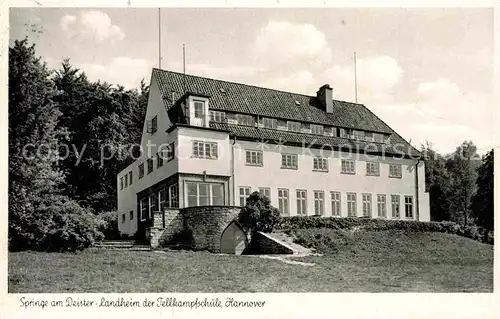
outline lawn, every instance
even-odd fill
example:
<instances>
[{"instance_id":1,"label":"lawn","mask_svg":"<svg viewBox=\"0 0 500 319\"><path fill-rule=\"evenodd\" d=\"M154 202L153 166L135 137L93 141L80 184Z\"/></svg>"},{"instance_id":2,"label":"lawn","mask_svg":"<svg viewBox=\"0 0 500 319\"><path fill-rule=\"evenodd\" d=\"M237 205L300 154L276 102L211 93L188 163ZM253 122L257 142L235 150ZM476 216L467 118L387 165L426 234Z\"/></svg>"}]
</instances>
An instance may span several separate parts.
<instances>
[{"instance_id":1,"label":"lawn","mask_svg":"<svg viewBox=\"0 0 500 319\"><path fill-rule=\"evenodd\" d=\"M362 232L351 234L325 229L313 230L299 230L295 233L305 245L314 246L325 255L305 257L301 261L316 263L314 266L292 265L281 261L250 256L217 255L205 252L173 251L147 251L143 252L123 251L90 250L74 253L9 252L9 293L26 292L221 292L470 292L493 292L493 246L480 243L463 237L439 233L409 233L398 231Z\"/></svg>"}]
</instances>

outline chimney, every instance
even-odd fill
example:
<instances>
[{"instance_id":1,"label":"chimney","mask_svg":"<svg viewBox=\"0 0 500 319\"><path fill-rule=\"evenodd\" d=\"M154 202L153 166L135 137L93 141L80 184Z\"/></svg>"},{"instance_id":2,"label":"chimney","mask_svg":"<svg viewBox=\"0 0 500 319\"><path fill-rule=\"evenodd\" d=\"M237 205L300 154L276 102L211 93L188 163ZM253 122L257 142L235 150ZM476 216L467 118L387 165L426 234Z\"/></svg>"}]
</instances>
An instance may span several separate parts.
<instances>
[{"instance_id":1,"label":"chimney","mask_svg":"<svg viewBox=\"0 0 500 319\"><path fill-rule=\"evenodd\" d=\"M317 92L317 98L319 102L319 105L320 109L321 109L327 113L333 113L333 91L329 84L324 84L326 85L321 86Z\"/></svg>"}]
</instances>

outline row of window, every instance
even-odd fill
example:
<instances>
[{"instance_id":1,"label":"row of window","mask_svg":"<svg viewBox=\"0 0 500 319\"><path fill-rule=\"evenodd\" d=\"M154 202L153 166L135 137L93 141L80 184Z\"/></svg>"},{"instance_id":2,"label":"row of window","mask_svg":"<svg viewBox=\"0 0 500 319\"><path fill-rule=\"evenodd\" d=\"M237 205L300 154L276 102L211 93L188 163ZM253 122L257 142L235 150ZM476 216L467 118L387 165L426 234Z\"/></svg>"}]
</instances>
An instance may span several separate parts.
<instances>
[{"instance_id":1,"label":"row of window","mask_svg":"<svg viewBox=\"0 0 500 319\"><path fill-rule=\"evenodd\" d=\"M159 211L163 211L167 207L179 207L179 193L178 184L174 184L162 189L146 197L144 197L139 201L139 205L140 215L141 221L145 220L149 217L151 217L153 212ZM133 212L129 218L132 219L133 217Z\"/></svg>"},{"instance_id":2,"label":"row of window","mask_svg":"<svg viewBox=\"0 0 500 319\"><path fill-rule=\"evenodd\" d=\"M290 215L289 203L290 199L289 189L278 188L278 208L281 213L286 216ZM307 191L302 189L295 190L296 200L296 214L306 216L308 211L307 204ZM321 190L313 190L314 208L314 215L325 216L325 192ZM347 217L358 217L357 200L357 193L347 192L345 197L347 206ZM330 191L331 211L331 216L341 217L341 192ZM372 194L368 193L361 193L362 213L362 217L373 217L372 206ZM387 196L384 194L376 194L377 213L377 217L387 218ZM400 195L390 195L391 213L392 218L396 219L400 218ZM404 196L404 200L405 218L413 219L413 196ZM245 206L246 202L246 198L251 194L251 187L239 187L239 202L240 206ZM260 187L258 190L260 194L266 196L271 200L271 189L267 187Z\"/></svg>"},{"instance_id":3,"label":"row of window","mask_svg":"<svg viewBox=\"0 0 500 319\"><path fill-rule=\"evenodd\" d=\"M120 178L120 188L121 190L133 184L133 171L129 171L129 172L125 174L125 175Z\"/></svg>"},{"instance_id":4,"label":"row of window","mask_svg":"<svg viewBox=\"0 0 500 319\"><path fill-rule=\"evenodd\" d=\"M253 166L263 166L263 151L247 150L245 156L246 164ZM294 169L298 169L298 154L281 154L281 168ZM313 157L313 170L328 172L329 168L328 159L323 157ZM356 173L355 161L342 159L341 162L341 173L354 174ZM366 175L375 176L380 176L380 163L376 162L366 162ZM402 164L389 164L389 177L393 177L400 178L402 175Z\"/></svg>"},{"instance_id":5,"label":"row of window","mask_svg":"<svg viewBox=\"0 0 500 319\"><path fill-rule=\"evenodd\" d=\"M156 155L157 168L161 168L166 160L168 162L174 159L175 155L175 146L173 142L172 143L168 145L165 149L160 150ZM146 162L147 166L147 174L149 174L153 172L154 168L153 158L149 158ZM142 163L138 165L139 169L139 179L143 178L145 174L145 165L146 164Z\"/></svg>"},{"instance_id":6,"label":"row of window","mask_svg":"<svg viewBox=\"0 0 500 319\"><path fill-rule=\"evenodd\" d=\"M370 142L389 143L389 137L387 134L377 133L360 130L333 127L316 124L305 123L294 121L279 120L274 118L258 117L258 126L271 129L278 129L301 133L307 133L317 135L333 136ZM257 126L257 121L254 115L227 113L220 111L210 110L210 121L217 122L227 123L228 119L240 125L251 126ZM195 106L195 116L197 114Z\"/></svg>"}]
</instances>

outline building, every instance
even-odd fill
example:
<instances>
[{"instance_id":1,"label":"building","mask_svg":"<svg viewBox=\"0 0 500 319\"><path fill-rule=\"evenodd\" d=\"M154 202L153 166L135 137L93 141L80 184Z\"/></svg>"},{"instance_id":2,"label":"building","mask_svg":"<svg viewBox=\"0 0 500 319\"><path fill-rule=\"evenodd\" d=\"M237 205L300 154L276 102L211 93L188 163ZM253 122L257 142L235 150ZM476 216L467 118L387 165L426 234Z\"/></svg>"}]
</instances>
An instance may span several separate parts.
<instances>
[{"instance_id":1,"label":"building","mask_svg":"<svg viewBox=\"0 0 500 319\"><path fill-rule=\"evenodd\" d=\"M144 228L154 211L162 211L166 207L182 207L216 205L243 206L248 195L256 190L265 194L284 216L313 215L346 217L350 216L429 221L429 197L425 190L425 170L421 154L364 105L335 100L332 89L327 85L321 86L314 97L162 70L153 68L147 111L141 144L143 155L117 175L119 223L119 232L131 235Z\"/></svg>"}]
</instances>

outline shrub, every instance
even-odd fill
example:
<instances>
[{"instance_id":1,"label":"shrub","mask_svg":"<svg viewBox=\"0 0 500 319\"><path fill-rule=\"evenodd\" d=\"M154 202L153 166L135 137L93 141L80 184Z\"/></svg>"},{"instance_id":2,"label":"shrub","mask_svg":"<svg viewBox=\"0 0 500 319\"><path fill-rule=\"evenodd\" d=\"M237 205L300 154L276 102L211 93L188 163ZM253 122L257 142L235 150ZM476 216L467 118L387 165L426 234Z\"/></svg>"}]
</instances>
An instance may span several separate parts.
<instances>
[{"instance_id":1,"label":"shrub","mask_svg":"<svg viewBox=\"0 0 500 319\"><path fill-rule=\"evenodd\" d=\"M120 234L118 228L118 212L114 211L110 211L106 212L99 213L99 217L102 221L101 226L98 230L103 233L105 239L119 239L123 238Z\"/></svg>"},{"instance_id":2,"label":"shrub","mask_svg":"<svg viewBox=\"0 0 500 319\"><path fill-rule=\"evenodd\" d=\"M484 237L477 226L468 226L464 227L453 222L429 222L417 221L395 220L377 219L355 218L350 217L344 218L327 217L319 218L315 216L295 216L291 217L286 217L282 218L281 223L276 227L285 231L293 229L328 228L338 230L369 230L373 231L394 230L403 230L417 232L439 232L455 234L477 240L482 241Z\"/></svg>"},{"instance_id":3,"label":"shrub","mask_svg":"<svg viewBox=\"0 0 500 319\"><path fill-rule=\"evenodd\" d=\"M58 195L49 195L40 200L34 200L24 207L22 211L14 210L10 210L9 215L9 250L18 250L65 251L74 251L83 249L90 246L96 241L103 237L102 233L98 230L102 225L102 220L93 214L91 210L81 207L77 202L66 197Z\"/></svg>"},{"instance_id":4,"label":"shrub","mask_svg":"<svg viewBox=\"0 0 500 319\"><path fill-rule=\"evenodd\" d=\"M268 232L272 232L275 227L281 222L281 217L279 211L275 207L271 206L269 198L263 196L258 192L254 192L247 198L245 207L241 211L238 217L239 222L246 230Z\"/></svg>"}]
</instances>

